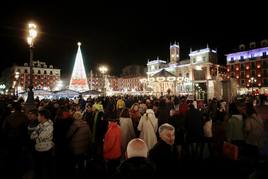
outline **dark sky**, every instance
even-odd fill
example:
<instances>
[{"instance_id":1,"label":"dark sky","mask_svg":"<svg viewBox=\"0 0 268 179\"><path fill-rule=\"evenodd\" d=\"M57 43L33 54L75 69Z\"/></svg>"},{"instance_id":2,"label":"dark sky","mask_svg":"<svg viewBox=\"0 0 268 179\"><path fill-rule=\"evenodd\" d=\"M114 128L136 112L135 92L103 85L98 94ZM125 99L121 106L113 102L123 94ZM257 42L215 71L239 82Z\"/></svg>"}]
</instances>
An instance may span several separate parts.
<instances>
[{"instance_id":1,"label":"dark sky","mask_svg":"<svg viewBox=\"0 0 268 179\"><path fill-rule=\"evenodd\" d=\"M152 2L151 4L137 3L134 4L130 1L125 4L120 3L116 4L112 3L84 4L74 1L71 3L50 3L44 1L40 4L34 4L26 3L1 6L0 10L0 24L1 60L0 71L14 63L21 64L29 60L29 54L28 47L25 40L27 24L31 19L37 23L41 32L39 33L34 52L35 59L42 60L57 67L62 69L63 76L66 76L71 73L77 48L77 42L81 40L82 44L81 48L87 71L91 69L96 70L98 64L107 64L111 69L111 73L119 75L121 68L129 64L136 64L145 65L148 59L153 59L158 56L162 59L166 60L169 56L169 46L170 42L179 41L183 58L188 57L189 48L197 49L206 47L207 42L212 48L218 48L220 63L224 63L224 54L233 50L239 43L268 38L268 31L266 10L262 8L259 4L250 4L246 7L230 5L230 2L209 4L199 4L189 1L189 4L178 4L169 2L163 3Z\"/></svg>"}]
</instances>

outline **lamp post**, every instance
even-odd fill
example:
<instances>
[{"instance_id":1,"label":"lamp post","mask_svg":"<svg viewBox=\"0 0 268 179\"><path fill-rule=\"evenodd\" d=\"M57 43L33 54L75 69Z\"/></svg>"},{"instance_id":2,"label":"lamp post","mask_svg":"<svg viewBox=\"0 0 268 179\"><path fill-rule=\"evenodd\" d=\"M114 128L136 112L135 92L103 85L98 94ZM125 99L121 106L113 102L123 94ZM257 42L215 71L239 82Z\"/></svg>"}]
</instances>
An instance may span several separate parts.
<instances>
[{"instance_id":1,"label":"lamp post","mask_svg":"<svg viewBox=\"0 0 268 179\"><path fill-rule=\"evenodd\" d=\"M252 89L251 92L253 96L253 92L254 82L255 84L257 80L253 77L252 76L249 80L250 85L251 84Z\"/></svg>"},{"instance_id":2,"label":"lamp post","mask_svg":"<svg viewBox=\"0 0 268 179\"><path fill-rule=\"evenodd\" d=\"M26 104L27 105L33 107L32 105L34 105L34 101L33 84L33 50L35 38L37 37L37 26L33 23L29 23L28 26L28 33L27 42L29 46L30 50L30 83L28 93Z\"/></svg>"},{"instance_id":3,"label":"lamp post","mask_svg":"<svg viewBox=\"0 0 268 179\"><path fill-rule=\"evenodd\" d=\"M15 72L15 77L16 81L15 88L15 95L18 96L18 80L20 73L19 72Z\"/></svg>"},{"instance_id":4,"label":"lamp post","mask_svg":"<svg viewBox=\"0 0 268 179\"><path fill-rule=\"evenodd\" d=\"M100 65L99 70L101 73L103 77L103 82L104 80L103 85L103 91L105 97L106 95L106 91L105 84L106 86L105 81L105 74L107 73L108 69L106 66L101 66Z\"/></svg>"}]
</instances>

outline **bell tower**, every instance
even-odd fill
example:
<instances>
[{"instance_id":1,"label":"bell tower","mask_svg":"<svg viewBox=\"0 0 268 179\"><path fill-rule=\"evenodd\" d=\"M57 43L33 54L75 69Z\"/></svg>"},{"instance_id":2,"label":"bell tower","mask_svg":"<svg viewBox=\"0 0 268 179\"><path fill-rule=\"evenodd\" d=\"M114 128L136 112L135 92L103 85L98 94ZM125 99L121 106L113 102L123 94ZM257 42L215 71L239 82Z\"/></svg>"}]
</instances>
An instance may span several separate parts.
<instances>
[{"instance_id":1,"label":"bell tower","mask_svg":"<svg viewBox=\"0 0 268 179\"><path fill-rule=\"evenodd\" d=\"M180 60L180 50L179 43L176 43L176 42L172 45L170 45L170 64L175 64L179 62Z\"/></svg>"}]
</instances>

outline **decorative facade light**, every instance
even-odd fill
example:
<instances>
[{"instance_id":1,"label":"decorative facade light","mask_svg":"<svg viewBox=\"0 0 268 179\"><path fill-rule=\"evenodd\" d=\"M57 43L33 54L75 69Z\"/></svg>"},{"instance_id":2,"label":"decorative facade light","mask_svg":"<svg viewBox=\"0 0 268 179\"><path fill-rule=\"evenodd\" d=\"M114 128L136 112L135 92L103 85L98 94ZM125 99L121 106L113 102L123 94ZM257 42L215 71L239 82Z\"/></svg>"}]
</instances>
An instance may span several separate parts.
<instances>
[{"instance_id":1,"label":"decorative facade light","mask_svg":"<svg viewBox=\"0 0 268 179\"><path fill-rule=\"evenodd\" d=\"M155 79L159 82L161 82L165 81L165 77L158 77Z\"/></svg>"},{"instance_id":2,"label":"decorative facade light","mask_svg":"<svg viewBox=\"0 0 268 179\"><path fill-rule=\"evenodd\" d=\"M167 81L175 81L176 79L176 77L167 77Z\"/></svg>"},{"instance_id":3,"label":"decorative facade light","mask_svg":"<svg viewBox=\"0 0 268 179\"><path fill-rule=\"evenodd\" d=\"M155 78L149 78L148 81L150 82L154 82L155 80Z\"/></svg>"}]
</instances>

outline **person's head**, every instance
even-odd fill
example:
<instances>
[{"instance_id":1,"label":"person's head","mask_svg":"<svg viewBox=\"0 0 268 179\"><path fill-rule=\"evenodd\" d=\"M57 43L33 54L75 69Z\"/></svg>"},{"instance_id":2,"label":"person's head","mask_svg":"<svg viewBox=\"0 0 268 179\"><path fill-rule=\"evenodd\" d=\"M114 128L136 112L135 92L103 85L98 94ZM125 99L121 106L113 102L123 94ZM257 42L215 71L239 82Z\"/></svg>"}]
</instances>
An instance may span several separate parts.
<instances>
[{"instance_id":1,"label":"person's head","mask_svg":"<svg viewBox=\"0 0 268 179\"><path fill-rule=\"evenodd\" d=\"M120 114L120 117L127 118L131 117L130 116L129 113L129 109L127 108L123 108Z\"/></svg>"},{"instance_id":2,"label":"person's head","mask_svg":"<svg viewBox=\"0 0 268 179\"><path fill-rule=\"evenodd\" d=\"M36 120L38 117L38 110L37 109L33 109L28 112L28 116L29 120Z\"/></svg>"},{"instance_id":3,"label":"person's head","mask_svg":"<svg viewBox=\"0 0 268 179\"><path fill-rule=\"evenodd\" d=\"M77 113L76 111L73 115L73 118L76 120L82 120L83 115L82 114L82 113L77 111Z\"/></svg>"},{"instance_id":4,"label":"person's head","mask_svg":"<svg viewBox=\"0 0 268 179\"><path fill-rule=\"evenodd\" d=\"M175 128L171 125L167 123L162 124L159 128L159 134L161 139L165 142L170 145L173 145L175 141Z\"/></svg>"},{"instance_id":5,"label":"person's head","mask_svg":"<svg viewBox=\"0 0 268 179\"><path fill-rule=\"evenodd\" d=\"M15 102L12 104L12 108L13 107L15 111L21 111L22 108L21 103L17 102Z\"/></svg>"},{"instance_id":6,"label":"person's head","mask_svg":"<svg viewBox=\"0 0 268 179\"><path fill-rule=\"evenodd\" d=\"M176 109L171 109L170 112L170 116L174 116L176 111L174 110Z\"/></svg>"},{"instance_id":7,"label":"person's head","mask_svg":"<svg viewBox=\"0 0 268 179\"><path fill-rule=\"evenodd\" d=\"M38 112L39 113L38 117L38 121L41 123L43 123L47 121L49 119L50 115L49 111L45 109L43 109Z\"/></svg>"},{"instance_id":8,"label":"person's head","mask_svg":"<svg viewBox=\"0 0 268 179\"><path fill-rule=\"evenodd\" d=\"M132 110L137 111L139 110L139 104L135 103L136 104L133 104L131 108Z\"/></svg>"},{"instance_id":9,"label":"person's head","mask_svg":"<svg viewBox=\"0 0 268 179\"><path fill-rule=\"evenodd\" d=\"M134 138L136 139L133 139L128 143L126 153L126 158L138 157L142 157L147 158L148 154L148 148L146 144L143 140L139 138Z\"/></svg>"}]
</instances>

